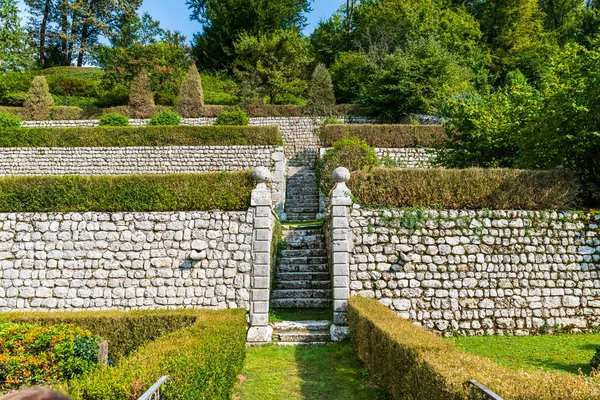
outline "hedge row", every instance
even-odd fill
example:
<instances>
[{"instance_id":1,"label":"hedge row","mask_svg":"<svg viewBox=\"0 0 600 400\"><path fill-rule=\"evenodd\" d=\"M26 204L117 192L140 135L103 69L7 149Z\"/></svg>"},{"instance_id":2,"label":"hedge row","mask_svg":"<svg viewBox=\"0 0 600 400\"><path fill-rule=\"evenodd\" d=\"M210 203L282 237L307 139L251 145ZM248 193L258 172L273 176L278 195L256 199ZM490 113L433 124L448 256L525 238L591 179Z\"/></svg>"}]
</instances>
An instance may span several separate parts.
<instances>
[{"instance_id":1,"label":"hedge row","mask_svg":"<svg viewBox=\"0 0 600 400\"><path fill-rule=\"evenodd\" d=\"M356 124L341 125L337 124L331 124L324 127L321 131L320 137L322 147L332 147L335 142L347 137L354 136L367 141L370 146L378 148L395 148L418 147L434 147L442 145L447 138L444 126L414 125L378 125Z\"/></svg>"},{"instance_id":2,"label":"hedge row","mask_svg":"<svg viewBox=\"0 0 600 400\"><path fill-rule=\"evenodd\" d=\"M25 129L13 128L0 129L0 147L120 147L143 146L205 146L262 145L282 145L282 137L278 127L190 126L177 126L105 127L41 128L29 128Z\"/></svg>"},{"instance_id":3,"label":"hedge row","mask_svg":"<svg viewBox=\"0 0 600 400\"><path fill-rule=\"evenodd\" d=\"M531 210L568 209L577 205L580 188L577 178L565 170L541 171L501 169L467 169L463 170L431 169L391 169L377 168L367 172L362 171L353 173L348 186L360 203L367 206L441 208L450 209L518 209Z\"/></svg>"},{"instance_id":4,"label":"hedge row","mask_svg":"<svg viewBox=\"0 0 600 400\"><path fill-rule=\"evenodd\" d=\"M195 323L189 327L178 330L145 345L113 367L102 369L70 382L67 391L73 400L134 400L141 396L160 376L167 375L170 377L161 393L161 399L171 400L230 399L245 358L246 314L244 309L221 311L199 311Z\"/></svg>"},{"instance_id":5,"label":"hedge row","mask_svg":"<svg viewBox=\"0 0 600 400\"><path fill-rule=\"evenodd\" d=\"M191 174L109 176L78 176L4 177L0 178L0 212L84 212L88 211L109 212L133 211L138 212L167 211L247 210L250 203L250 195L254 185L250 171L230 172Z\"/></svg>"},{"instance_id":6,"label":"hedge row","mask_svg":"<svg viewBox=\"0 0 600 400\"><path fill-rule=\"evenodd\" d=\"M348 319L353 345L360 360L366 365L375 381L395 399L427 399L448 400L469 399L469 394L465 383L472 379L477 380L505 399L516 400L590 400L600 398L600 379L554 372L536 371L517 371L509 370L489 360L457 350L454 344L426 331L411 321L400 318L391 310L373 299L353 298L349 300Z\"/></svg>"},{"instance_id":7,"label":"hedge row","mask_svg":"<svg viewBox=\"0 0 600 400\"><path fill-rule=\"evenodd\" d=\"M84 110L78 107L68 106L53 106L50 111L50 120L71 120L90 119L96 117L96 112L89 113L89 110ZM0 112L6 112L19 117L23 120L29 120L30 116L24 107L12 107L0 106Z\"/></svg>"}]
</instances>

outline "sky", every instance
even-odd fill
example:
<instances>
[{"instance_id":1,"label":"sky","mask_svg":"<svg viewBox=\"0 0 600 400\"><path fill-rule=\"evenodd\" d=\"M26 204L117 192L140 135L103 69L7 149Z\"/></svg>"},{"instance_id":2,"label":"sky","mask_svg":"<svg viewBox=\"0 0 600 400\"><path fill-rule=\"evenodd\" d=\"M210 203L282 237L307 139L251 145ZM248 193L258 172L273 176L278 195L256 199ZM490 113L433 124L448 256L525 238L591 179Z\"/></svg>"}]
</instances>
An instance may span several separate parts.
<instances>
[{"instance_id":1,"label":"sky","mask_svg":"<svg viewBox=\"0 0 600 400\"><path fill-rule=\"evenodd\" d=\"M191 41L193 34L201 31L201 27L198 22L189 20L189 11L184 0L144 0L140 10L140 14L147 12L156 20L161 21L161 27L166 30L179 30ZM335 12L345 0L314 0L312 6L313 10L307 17L308 25L303 33L308 35L313 31L321 20L325 20ZM19 8L24 11L25 8L23 0L19 0Z\"/></svg>"}]
</instances>

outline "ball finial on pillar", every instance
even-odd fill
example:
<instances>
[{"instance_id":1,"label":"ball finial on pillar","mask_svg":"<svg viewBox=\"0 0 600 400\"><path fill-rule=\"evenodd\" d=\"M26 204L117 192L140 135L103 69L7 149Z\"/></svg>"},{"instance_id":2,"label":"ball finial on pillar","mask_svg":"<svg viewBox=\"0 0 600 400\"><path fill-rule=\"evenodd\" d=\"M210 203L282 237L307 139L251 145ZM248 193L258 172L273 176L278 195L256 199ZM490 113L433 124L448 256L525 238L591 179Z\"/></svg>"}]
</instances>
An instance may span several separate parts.
<instances>
[{"instance_id":1,"label":"ball finial on pillar","mask_svg":"<svg viewBox=\"0 0 600 400\"><path fill-rule=\"evenodd\" d=\"M253 178L256 182L261 183L265 183L270 182L272 178L271 173L268 168L264 167L255 167L253 171Z\"/></svg>"},{"instance_id":2,"label":"ball finial on pillar","mask_svg":"<svg viewBox=\"0 0 600 400\"><path fill-rule=\"evenodd\" d=\"M345 183L349 181L351 176L350 172L347 168L343 167L338 167L333 171L332 176L333 180L337 183Z\"/></svg>"}]
</instances>

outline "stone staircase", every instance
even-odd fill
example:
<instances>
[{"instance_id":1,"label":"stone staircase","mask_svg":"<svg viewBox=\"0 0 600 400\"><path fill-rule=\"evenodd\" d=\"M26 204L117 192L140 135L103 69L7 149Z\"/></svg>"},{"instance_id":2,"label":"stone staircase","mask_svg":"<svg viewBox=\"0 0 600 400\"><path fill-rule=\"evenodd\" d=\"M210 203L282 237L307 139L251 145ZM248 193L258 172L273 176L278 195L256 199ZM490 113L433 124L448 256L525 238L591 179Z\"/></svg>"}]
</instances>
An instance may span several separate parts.
<instances>
[{"instance_id":1,"label":"stone staircase","mask_svg":"<svg viewBox=\"0 0 600 400\"><path fill-rule=\"evenodd\" d=\"M274 285L271 294L271 307L275 309L282 308L329 308L331 304L331 284L324 237L321 225L299 226L283 225L282 233L285 244L279 255Z\"/></svg>"},{"instance_id":2,"label":"stone staircase","mask_svg":"<svg viewBox=\"0 0 600 400\"><path fill-rule=\"evenodd\" d=\"M324 345L331 341L330 332L331 322L326 320L320 320L318 321L289 321L273 323L271 325L273 329L273 342L282 346L309 345Z\"/></svg>"},{"instance_id":3,"label":"stone staircase","mask_svg":"<svg viewBox=\"0 0 600 400\"><path fill-rule=\"evenodd\" d=\"M319 209L319 195L315 179L315 173L314 169L307 167L299 167L295 168L289 168L288 173L286 196L285 214L287 221L312 221L316 220Z\"/></svg>"}]
</instances>

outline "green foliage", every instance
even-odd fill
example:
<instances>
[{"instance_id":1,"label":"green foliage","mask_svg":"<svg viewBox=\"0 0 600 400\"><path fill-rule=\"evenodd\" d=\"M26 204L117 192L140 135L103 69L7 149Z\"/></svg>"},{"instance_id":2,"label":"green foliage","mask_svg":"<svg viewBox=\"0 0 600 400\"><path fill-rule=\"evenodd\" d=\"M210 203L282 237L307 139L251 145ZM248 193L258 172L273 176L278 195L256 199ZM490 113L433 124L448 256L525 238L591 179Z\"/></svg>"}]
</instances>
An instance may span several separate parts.
<instances>
[{"instance_id":1,"label":"green foliage","mask_svg":"<svg viewBox=\"0 0 600 400\"><path fill-rule=\"evenodd\" d=\"M203 94L201 78L195 64L191 64L188 72L185 76L181 85L177 102L177 110L184 118L195 118L199 116L204 105L204 94Z\"/></svg>"},{"instance_id":2,"label":"green foliage","mask_svg":"<svg viewBox=\"0 0 600 400\"><path fill-rule=\"evenodd\" d=\"M4 112L0 112L0 128L19 128L21 125L21 119L18 117L14 115Z\"/></svg>"},{"instance_id":3,"label":"green foliage","mask_svg":"<svg viewBox=\"0 0 600 400\"><path fill-rule=\"evenodd\" d=\"M53 94L61 96L94 97L98 96L100 81L98 80L95 81L76 77L68 75L56 74L45 75L48 83L50 92Z\"/></svg>"},{"instance_id":4,"label":"green foliage","mask_svg":"<svg viewBox=\"0 0 600 400\"><path fill-rule=\"evenodd\" d=\"M337 99L341 102L348 103L353 103L358 101L366 96L369 88L374 79L379 68L375 62L363 52L343 52L331 67L331 73Z\"/></svg>"},{"instance_id":5,"label":"green foliage","mask_svg":"<svg viewBox=\"0 0 600 400\"><path fill-rule=\"evenodd\" d=\"M108 90L102 90L99 95L97 99L97 104L102 107L107 107L120 106L127 105L129 100L129 89L125 85L117 84Z\"/></svg>"},{"instance_id":6,"label":"green foliage","mask_svg":"<svg viewBox=\"0 0 600 400\"><path fill-rule=\"evenodd\" d=\"M590 367L594 370L598 370L600 367L600 349L597 348L595 353L591 360L590 361Z\"/></svg>"},{"instance_id":7,"label":"green foliage","mask_svg":"<svg viewBox=\"0 0 600 400\"><path fill-rule=\"evenodd\" d=\"M121 114L113 113L108 113L101 117L99 121L99 126L107 126L120 127L129 126L129 121L127 117Z\"/></svg>"},{"instance_id":8,"label":"green foliage","mask_svg":"<svg viewBox=\"0 0 600 400\"><path fill-rule=\"evenodd\" d=\"M162 374L170 377L160 395L168 400L207 399L230 399L245 358L246 314L245 310L227 310L223 311L199 311L196 320L191 326L177 330L141 347L137 351L121 361L116 367L99 370L80 379L72 380L69 384L68 391L73 400L134 400L141 396Z\"/></svg>"},{"instance_id":9,"label":"green foliage","mask_svg":"<svg viewBox=\"0 0 600 400\"><path fill-rule=\"evenodd\" d=\"M1 323L0 328L0 346L2 350L0 357L0 390L4 391L17 389L24 387L42 384L46 385L73 378L91 370L97 362L99 346L97 342L98 338L93 338L91 332L69 325L55 325L43 327L29 324Z\"/></svg>"},{"instance_id":10,"label":"green foliage","mask_svg":"<svg viewBox=\"0 0 600 400\"><path fill-rule=\"evenodd\" d=\"M239 108L234 108L228 110L222 111L218 116L214 124L214 125L219 126L247 126L249 123L249 119L245 112Z\"/></svg>"},{"instance_id":11,"label":"green foliage","mask_svg":"<svg viewBox=\"0 0 600 400\"><path fill-rule=\"evenodd\" d=\"M142 212L159 211L198 211L219 209L224 210L246 210L250 203L250 194L254 186L250 171L213 173L160 175L102 176L78 176L10 177L0 178L0 212L77 212L96 211L105 212L134 211Z\"/></svg>"},{"instance_id":12,"label":"green foliage","mask_svg":"<svg viewBox=\"0 0 600 400\"><path fill-rule=\"evenodd\" d=\"M467 169L463 170L443 169L387 169L379 168L371 171L354 173L348 185L361 204L372 206L399 207L414 207L456 209L511 209L540 210L569 209L578 205L581 188L573 174L565 170L547 171L529 171L510 169Z\"/></svg>"},{"instance_id":13,"label":"green foliage","mask_svg":"<svg viewBox=\"0 0 600 400\"><path fill-rule=\"evenodd\" d=\"M309 86L308 107L312 114L321 116L326 115L331 115L336 101L333 89L330 73L324 65L319 63L314 70L311 81Z\"/></svg>"},{"instance_id":14,"label":"green foliage","mask_svg":"<svg viewBox=\"0 0 600 400\"><path fill-rule=\"evenodd\" d=\"M201 76L202 87L204 95L204 104L221 105L230 105L230 106L238 104L239 100L237 96L238 92L238 84L224 71L214 73L202 73Z\"/></svg>"},{"instance_id":15,"label":"green foliage","mask_svg":"<svg viewBox=\"0 0 600 400\"><path fill-rule=\"evenodd\" d=\"M146 70L142 69L134 78L131 84L129 96L129 106L131 115L137 118L145 118L149 117L153 114L155 105L154 100L154 96L152 92L150 81Z\"/></svg>"},{"instance_id":16,"label":"green foliage","mask_svg":"<svg viewBox=\"0 0 600 400\"><path fill-rule=\"evenodd\" d=\"M0 0L0 49L3 49L0 53L0 74L10 71L20 71L32 65L34 50L30 45L30 39L27 32L22 26L16 0Z\"/></svg>"},{"instance_id":17,"label":"green foliage","mask_svg":"<svg viewBox=\"0 0 600 400\"><path fill-rule=\"evenodd\" d=\"M173 111L167 109L160 112L156 114L152 117L148 123L148 125L153 126L177 126L181 123L179 114Z\"/></svg>"},{"instance_id":18,"label":"green foliage","mask_svg":"<svg viewBox=\"0 0 600 400\"><path fill-rule=\"evenodd\" d=\"M323 124L324 126L329 125L342 125L344 124L343 121L333 118L326 118L323 122Z\"/></svg>"},{"instance_id":19,"label":"green foliage","mask_svg":"<svg viewBox=\"0 0 600 400\"><path fill-rule=\"evenodd\" d=\"M371 146L377 148L395 148L418 147L436 147L443 143L447 138L444 127L440 126L414 125L391 125L379 124L375 125L363 124L328 124L321 130L320 137L321 146L330 147L336 142L344 138L351 137L357 137L364 140Z\"/></svg>"},{"instance_id":20,"label":"green foliage","mask_svg":"<svg viewBox=\"0 0 600 400\"><path fill-rule=\"evenodd\" d=\"M348 137L340 140L333 144L333 148L327 151L323 157L317 161L316 168L316 178L319 183L320 190L324 193L329 193L335 186L332 176L333 171L339 167L344 167L351 171L366 170L379 166L380 162L374 149L367 144L367 142L356 137Z\"/></svg>"},{"instance_id":21,"label":"green foliage","mask_svg":"<svg viewBox=\"0 0 600 400\"><path fill-rule=\"evenodd\" d=\"M33 120L47 120L50 116L51 109L54 105L53 99L49 91L48 85L44 76L36 76L33 80L25 102L24 107L29 117Z\"/></svg>"},{"instance_id":22,"label":"green foliage","mask_svg":"<svg viewBox=\"0 0 600 400\"><path fill-rule=\"evenodd\" d=\"M298 96L304 93L306 86L305 76L309 61L307 49L298 31L291 29L278 31L270 35L252 36L244 33L235 44L235 72L242 85L242 98L247 101L260 101L266 96L271 103L276 103L279 96L290 94Z\"/></svg>"}]
</instances>

